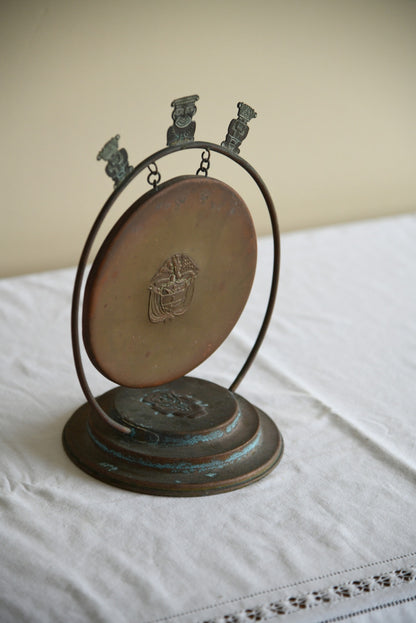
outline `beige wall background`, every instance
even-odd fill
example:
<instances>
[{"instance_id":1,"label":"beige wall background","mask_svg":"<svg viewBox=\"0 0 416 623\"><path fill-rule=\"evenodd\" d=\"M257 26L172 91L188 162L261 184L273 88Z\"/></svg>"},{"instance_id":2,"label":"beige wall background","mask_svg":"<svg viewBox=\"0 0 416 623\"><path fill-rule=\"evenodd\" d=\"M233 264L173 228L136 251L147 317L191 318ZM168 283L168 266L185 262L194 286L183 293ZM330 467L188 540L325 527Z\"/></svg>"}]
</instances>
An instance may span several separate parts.
<instances>
[{"instance_id":1,"label":"beige wall background","mask_svg":"<svg viewBox=\"0 0 416 623\"><path fill-rule=\"evenodd\" d=\"M164 145L174 97L199 93L196 139L221 142L240 99L258 110L240 154L259 171L275 199L282 231L415 210L416 206L416 0L155 0L146 2L127 0L3 0L0 10L1 116L1 209L0 276L4 276L75 265L96 214L112 190L112 183L95 157L105 141L118 132L133 165ZM259 234L268 232L267 213L259 192L249 178L221 156L213 157L210 173L237 187L253 211ZM199 153L195 152L160 163L163 178L179 173L194 173L199 164ZM113 220L147 187L144 180L137 180L114 209Z\"/></svg>"}]
</instances>

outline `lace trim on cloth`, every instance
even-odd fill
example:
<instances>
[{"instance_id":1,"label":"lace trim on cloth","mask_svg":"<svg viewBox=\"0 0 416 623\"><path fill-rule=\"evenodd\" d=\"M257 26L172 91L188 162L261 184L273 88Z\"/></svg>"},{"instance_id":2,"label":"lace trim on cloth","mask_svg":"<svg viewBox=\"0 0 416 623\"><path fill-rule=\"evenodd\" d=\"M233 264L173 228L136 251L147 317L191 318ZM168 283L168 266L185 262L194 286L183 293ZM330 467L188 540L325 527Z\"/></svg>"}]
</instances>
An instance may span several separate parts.
<instances>
[{"instance_id":1,"label":"lace trim on cloth","mask_svg":"<svg viewBox=\"0 0 416 623\"><path fill-rule=\"evenodd\" d=\"M368 608L366 608L343 615L337 616L330 619L326 619L320 623L337 623L358 616L372 612L383 610L388 608L397 606L414 601L416 601L416 595L401 599L396 600L386 603L381 604Z\"/></svg>"},{"instance_id":2,"label":"lace trim on cloth","mask_svg":"<svg viewBox=\"0 0 416 623\"><path fill-rule=\"evenodd\" d=\"M389 587L397 586L404 583L414 582L416 578L416 566L409 566L363 579L350 581L322 590L309 592L269 603L261 606L250 608L234 613L205 620L203 623L248 623L265 621L273 617L286 615L319 605L335 603L345 598L355 597L365 593L369 593Z\"/></svg>"}]
</instances>

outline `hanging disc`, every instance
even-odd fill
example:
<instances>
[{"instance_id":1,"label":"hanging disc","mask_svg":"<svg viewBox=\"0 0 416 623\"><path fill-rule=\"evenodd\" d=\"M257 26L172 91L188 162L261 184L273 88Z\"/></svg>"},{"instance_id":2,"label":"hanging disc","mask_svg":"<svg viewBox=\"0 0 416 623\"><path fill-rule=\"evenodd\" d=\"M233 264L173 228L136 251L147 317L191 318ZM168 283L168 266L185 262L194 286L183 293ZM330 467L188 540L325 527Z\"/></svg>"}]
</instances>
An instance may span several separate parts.
<instances>
[{"instance_id":1,"label":"hanging disc","mask_svg":"<svg viewBox=\"0 0 416 623\"><path fill-rule=\"evenodd\" d=\"M129 387L150 387L169 382L186 374L202 362L222 343L236 323L246 303L254 277L256 261L256 236L250 213L240 196L226 184L213 178L194 176L183 176L169 181L144 195L127 210L109 233L95 259L86 284L83 311L83 333L85 346L91 360L100 372L118 384Z\"/></svg>"}]
</instances>

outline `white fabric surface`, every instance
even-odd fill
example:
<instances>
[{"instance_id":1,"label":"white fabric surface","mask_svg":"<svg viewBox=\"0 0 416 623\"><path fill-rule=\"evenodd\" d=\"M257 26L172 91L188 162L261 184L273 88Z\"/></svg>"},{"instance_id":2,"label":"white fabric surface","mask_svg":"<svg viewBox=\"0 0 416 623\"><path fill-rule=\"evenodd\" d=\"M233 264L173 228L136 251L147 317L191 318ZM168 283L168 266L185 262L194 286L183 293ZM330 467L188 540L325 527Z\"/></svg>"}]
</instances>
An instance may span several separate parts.
<instances>
[{"instance_id":1,"label":"white fabric surface","mask_svg":"<svg viewBox=\"0 0 416 623\"><path fill-rule=\"evenodd\" d=\"M71 463L62 449L61 434L65 421L84 400L73 366L69 326L74 269L2 280L0 284L1 381L0 452L1 527L0 622L187 623L260 620L317 621L347 620L366 621L416 621L416 432L416 215L403 216L283 235L281 278L274 317L263 347L238 391L274 418L285 438L285 453L280 465L264 480L238 491L205 498L158 498L115 489L86 475ZM269 284L272 241L266 238L259 241L259 264L252 296L239 324L225 344L193 374L228 386L243 363L260 323ZM88 376L96 395L110 386L88 363ZM368 591L355 583L347 598L333 587L367 578ZM280 601L290 605L293 614L275 614L269 605ZM329 601L310 596L314 590L329 596ZM291 597L305 599L301 608ZM388 582L376 579L390 573Z\"/></svg>"}]
</instances>

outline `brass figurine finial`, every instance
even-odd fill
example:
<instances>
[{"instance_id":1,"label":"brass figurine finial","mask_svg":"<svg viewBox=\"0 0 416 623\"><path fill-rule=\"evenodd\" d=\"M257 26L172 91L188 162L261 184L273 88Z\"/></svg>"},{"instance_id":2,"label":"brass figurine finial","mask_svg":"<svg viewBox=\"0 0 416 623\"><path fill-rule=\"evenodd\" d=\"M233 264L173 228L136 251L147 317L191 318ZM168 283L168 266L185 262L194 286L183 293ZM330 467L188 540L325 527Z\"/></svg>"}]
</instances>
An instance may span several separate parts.
<instances>
[{"instance_id":1,"label":"brass figurine finial","mask_svg":"<svg viewBox=\"0 0 416 623\"><path fill-rule=\"evenodd\" d=\"M251 119L256 117L257 115L253 108L242 102L237 103L238 111L238 118L234 119L230 122L225 140L220 144L224 147L228 149L228 150L237 154L240 152L239 148L242 142L247 136L249 129L247 124Z\"/></svg>"},{"instance_id":2,"label":"brass figurine finial","mask_svg":"<svg viewBox=\"0 0 416 623\"><path fill-rule=\"evenodd\" d=\"M121 136L117 134L106 143L98 154L96 159L98 160L104 159L107 163L105 170L108 176L112 178L114 182L114 187L116 187L124 180L127 175L133 171L133 167L129 165L127 152L125 148L118 149L118 141Z\"/></svg>"},{"instance_id":3,"label":"brass figurine finial","mask_svg":"<svg viewBox=\"0 0 416 623\"><path fill-rule=\"evenodd\" d=\"M173 109L172 113L173 125L168 128L167 135L167 145L172 146L193 141L195 132L196 124L192 119L197 110L195 104L199 99L199 95L192 95L179 98L172 101L171 105Z\"/></svg>"}]
</instances>

